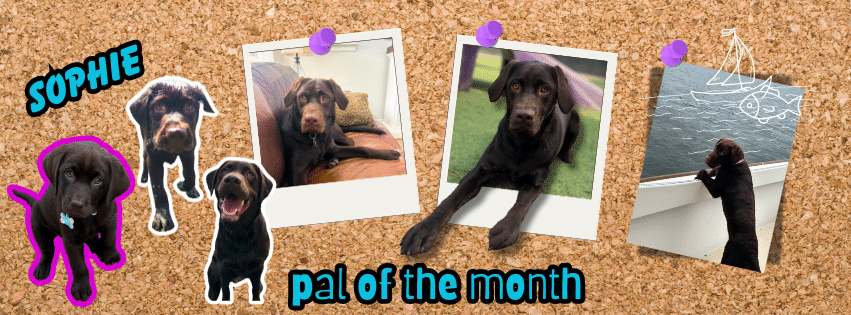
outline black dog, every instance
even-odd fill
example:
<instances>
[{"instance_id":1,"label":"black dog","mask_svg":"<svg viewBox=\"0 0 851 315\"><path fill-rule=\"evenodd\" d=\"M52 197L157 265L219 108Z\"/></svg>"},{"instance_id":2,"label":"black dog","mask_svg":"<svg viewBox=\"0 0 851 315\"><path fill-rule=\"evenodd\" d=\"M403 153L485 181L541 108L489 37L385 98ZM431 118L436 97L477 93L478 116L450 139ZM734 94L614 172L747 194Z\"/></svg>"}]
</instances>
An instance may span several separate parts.
<instances>
[{"instance_id":1,"label":"black dog","mask_svg":"<svg viewBox=\"0 0 851 315\"><path fill-rule=\"evenodd\" d=\"M40 251L40 259L33 273L35 280L46 280L51 274L55 252L54 237L61 236L73 280L70 294L78 301L87 301L92 294L92 290L89 280L89 271L84 255L84 245L88 245L89 249L106 265L112 265L120 261L121 256L116 247L116 238L117 216L116 198L129 189L130 180L121 162L98 144L88 141L66 143L49 152L42 162L43 169L50 182L40 201L21 191L11 191L17 196L29 204L31 209L30 225L33 237Z\"/></svg>"},{"instance_id":2,"label":"black dog","mask_svg":"<svg viewBox=\"0 0 851 315\"><path fill-rule=\"evenodd\" d=\"M164 77L151 82L128 103L127 110L138 129L141 147L140 154L141 174L139 179L140 185L145 185L151 179L151 195L153 211L150 223L150 230L156 234L163 234L173 233L177 228L171 208L171 199L165 184L165 163L172 167L179 156L183 177L176 182L175 189L190 201L199 201L201 196L197 187L197 154L200 138L197 134L202 113L213 116L217 114L204 87L199 83L176 77Z\"/></svg>"},{"instance_id":3,"label":"black dog","mask_svg":"<svg viewBox=\"0 0 851 315\"><path fill-rule=\"evenodd\" d=\"M439 232L459 208L477 195L482 186L500 182L506 182L519 190L517 201L505 217L492 228L489 234L489 250L504 248L516 242L519 234L519 228L534 200L539 196L548 177L551 165L557 157L567 163L573 160L571 148L578 136L580 124L578 114L574 109L574 102L569 82L561 69L537 62L511 62L503 67L498 77L488 89L490 101L495 102L505 94L508 110L499 124L496 134L477 164L460 182L458 186L427 218L410 229L403 238L401 244L401 255L415 255L425 252L434 244Z\"/></svg>"},{"instance_id":4,"label":"black dog","mask_svg":"<svg viewBox=\"0 0 851 315\"><path fill-rule=\"evenodd\" d=\"M205 173L205 180L209 198L215 198L218 221L210 257L206 270L207 282L207 297L209 302L217 301L222 291L222 302L229 302L231 298L230 282L238 283L244 279L251 280L251 302L261 302L264 289L263 277L272 246L269 230L262 212L262 203L275 186L274 182L262 167L255 163L245 159L229 158L221 162L218 167L212 168Z\"/></svg>"},{"instance_id":5,"label":"black dog","mask_svg":"<svg viewBox=\"0 0 851 315\"><path fill-rule=\"evenodd\" d=\"M733 140L722 138L716 144L715 149L706 156L705 163L712 169L709 173L705 170L699 170L696 178L701 180L714 199L721 196L723 211L726 219L729 238L725 246L721 263L760 272L760 266L758 256L758 242L755 225L755 196L753 188L752 178L748 164L744 160L743 150Z\"/></svg>"},{"instance_id":6,"label":"black dog","mask_svg":"<svg viewBox=\"0 0 851 315\"><path fill-rule=\"evenodd\" d=\"M283 142L285 166L282 187L306 185L308 172L322 161L327 161L326 167L330 168L336 166L339 161L350 158L368 158L390 160L397 160L401 154L394 150L380 150L364 147L353 147L354 141L343 132L355 131L385 134L382 130L373 127L357 126L342 128L335 122L335 104L344 110L348 104L348 100L338 85L332 80L301 78L293 84L284 99L284 108L276 108L275 113Z\"/></svg>"}]
</instances>

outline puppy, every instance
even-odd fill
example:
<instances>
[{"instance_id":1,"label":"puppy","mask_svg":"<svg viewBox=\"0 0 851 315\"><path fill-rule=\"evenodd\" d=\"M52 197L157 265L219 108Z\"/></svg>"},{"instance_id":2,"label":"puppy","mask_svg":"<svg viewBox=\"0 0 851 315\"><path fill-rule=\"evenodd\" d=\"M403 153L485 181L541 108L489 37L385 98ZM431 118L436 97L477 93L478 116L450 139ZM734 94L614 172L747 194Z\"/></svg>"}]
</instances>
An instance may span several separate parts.
<instances>
[{"instance_id":1,"label":"puppy","mask_svg":"<svg viewBox=\"0 0 851 315\"><path fill-rule=\"evenodd\" d=\"M164 235L173 233L177 227L171 208L171 197L165 185L165 163L170 169L179 157L183 176L175 182L175 189L188 200L194 202L200 200L201 196L197 187L197 159L200 140L198 133L202 114L213 116L218 115L204 86L199 83L176 77L163 77L151 82L128 103L127 111L137 128L141 146L140 153L140 162L141 174L138 182L144 186L151 180L150 191L153 209L149 227L154 234Z\"/></svg>"},{"instance_id":2,"label":"puppy","mask_svg":"<svg viewBox=\"0 0 851 315\"><path fill-rule=\"evenodd\" d=\"M306 185L308 172L324 160L328 168L336 166L339 161L350 158L367 158L389 160L397 160L401 154L394 150L380 150L364 147L353 147L354 141L345 135L343 131L354 131L384 134L380 129L361 126L342 128L335 122L335 104L344 110L348 104L348 100L339 86L332 80L301 78L293 84L284 99L284 107L275 109L276 120L280 129L284 150L284 173L282 187Z\"/></svg>"},{"instance_id":3,"label":"puppy","mask_svg":"<svg viewBox=\"0 0 851 315\"><path fill-rule=\"evenodd\" d=\"M425 219L410 229L401 240L401 255L415 255L425 252L434 244L439 232L459 208L477 195L482 186L505 182L519 190L517 201L505 217L492 228L489 235L489 250L496 250L512 245L518 238L520 226L532 204L542 191L549 174L551 165L557 157L567 163L572 162L573 156L571 149L578 136L580 126L579 115L574 109L574 102L569 82L561 69L538 62L518 62L512 61L503 67L498 77L488 89L490 101L494 102L505 95L507 106L506 114L500 122L496 134L475 167L463 177L455 190Z\"/></svg>"},{"instance_id":4,"label":"puppy","mask_svg":"<svg viewBox=\"0 0 851 315\"><path fill-rule=\"evenodd\" d=\"M84 245L101 260L101 267L114 265L123 259L123 251L119 252L118 246L120 233L120 202L130 190L130 172L119 159L121 153L111 153L92 140L102 143L98 138L88 136L78 140L68 139L57 142L62 144L44 151L52 150L41 158L41 173L47 185L39 201L17 186L10 186L9 191L26 203L30 210L27 217L30 235L37 253L37 263L30 271L35 284L42 285L51 281L55 271L55 236L61 237L63 255L69 274L70 290L66 291L70 299L76 300L75 305L84 306L91 302L94 280L90 279L91 267L87 259L94 257L85 256Z\"/></svg>"},{"instance_id":5,"label":"puppy","mask_svg":"<svg viewBox=\"0 0 851 315\"><path fill-rule=\"evenodd\" d=\"M244 279L250 280L251 292L251 303L262 303L265 290L264 277L272 246L271 233L262 212L262 203L270 193L275 184L270 175L258 164L246 159L230 158L221 161L218 166L205 171L206 187L209 197L215 201L218 220L212 249L206 269L207 297L208 302L215 303L222 292L222 303L231 303L231 283L241 284Z\"/></svg>"},{"instance_id":6,"label":"puppy","mask_svg":"<svg viewBox=\"0 0 851 315\"><path fill-rule=\"evenodd\" d=\"M725 246L721 263L760 272L760 266L758 256L758 242L755 225L755 198L749 165L745 162L743 150L732 140L723 138L717 142L713 151L706 156L705 162L712 170L708 172L704 170L699 171L696 178L701 180L714 199L721 197L723 210L727 223L729 239Z\"/></svg>"}]
</instances>

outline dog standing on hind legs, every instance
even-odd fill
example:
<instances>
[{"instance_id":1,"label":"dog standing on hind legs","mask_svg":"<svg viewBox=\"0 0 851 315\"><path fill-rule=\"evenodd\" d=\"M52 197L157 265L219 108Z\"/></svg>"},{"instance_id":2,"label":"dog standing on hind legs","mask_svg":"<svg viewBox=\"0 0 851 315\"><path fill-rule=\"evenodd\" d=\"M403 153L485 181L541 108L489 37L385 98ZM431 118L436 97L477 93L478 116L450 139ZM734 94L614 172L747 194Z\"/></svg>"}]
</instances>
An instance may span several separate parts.
<instances>
[{"instance_id":1,"label":"dog standing on hind legs","mask_svg":"<svg viewBox=\"0 0 851 315\"><path fill-rule=\"evenodd\" d=\"M721 263L760 272L760 267L758 255L758 241L755 225L755 197L750 169L744 158L744 152L733 140L722 138L716 144L714 150L705 157L705 164L710 167L712 171L700 170L695 178L701 180L714 199L721 196L723 212L726 219L729 238L725 246Z\"/></svg>"}]
</instances>

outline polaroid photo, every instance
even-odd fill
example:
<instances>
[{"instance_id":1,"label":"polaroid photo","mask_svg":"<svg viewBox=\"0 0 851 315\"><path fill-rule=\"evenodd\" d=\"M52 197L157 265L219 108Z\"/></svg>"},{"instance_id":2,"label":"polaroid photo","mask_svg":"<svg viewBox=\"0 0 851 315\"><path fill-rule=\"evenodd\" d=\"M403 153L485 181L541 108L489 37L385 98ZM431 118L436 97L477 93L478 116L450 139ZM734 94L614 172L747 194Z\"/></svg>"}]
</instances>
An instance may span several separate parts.
<instances>
[{"instance_id":1,"label":"polaroid photo","mask_svg":"<svg viewBox=\"0 0 851 315\"><path fill-rule=\"evenodd\" d=\"M506 114L507 106L505 96L491 103L487 89L498 77L503 67L511 61L536 61L561 69L569 81L580 123L578 135L572 149L573 160L569 165L556 157L542 193L532 205L520 228L524 232L590 240L596 240L613 92L617 54L499 40L495 46L488 48L479 46L473 36L457 36L452 83L438 199L440 203L458 187L459 181L473 169L494 137L500 122ZM490 228L506 215L518 197L518 191L502 185L484 186L477 196L458 210L449 223Z\"/></svg>"},{"instance_id":2,"label":"polaroid photo","mask_svg":"<svg viewBox=\"0 0 851 315\"><path fill-rule=\"evenodd\" d=\"M788 78L763 76L762 80L752 73L746 62L739 63L734 60L724 62L732 69L712 69L685 63L665 68L652 120L652 125L627 241L632 244L757 271L764 271L780 202L804 92L801 88L787 86L776 82L789 82Z\"/></svg>"},{"instance_id":3,"label":"polaroid photo","mask_svg":"<svg viewBox=\"0 0 851 315\"><path fill-rule=\"evenodd\" d=\"M418 213L419 203L407 89L400 28L349 34L339 34L327 54L319 55L309 49L309 38L243 45L243 53L254 158L260 162L278 184L268 203L268 223L273 228L295 226ZM328 159L329 147L335 147L337 154ZM363 154L369 158L353 157Z\"/></svg>"}]
</instances>

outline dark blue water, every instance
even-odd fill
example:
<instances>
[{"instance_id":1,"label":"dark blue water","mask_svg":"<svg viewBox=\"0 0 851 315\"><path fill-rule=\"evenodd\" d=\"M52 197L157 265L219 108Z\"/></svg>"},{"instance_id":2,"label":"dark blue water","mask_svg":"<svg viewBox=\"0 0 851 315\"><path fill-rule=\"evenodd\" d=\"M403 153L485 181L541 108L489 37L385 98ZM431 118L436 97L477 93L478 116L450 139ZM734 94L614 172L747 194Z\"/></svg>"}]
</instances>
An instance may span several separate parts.
<instances>
[{"instance_id":1,"label":"dark blue water","mask_svg":"<svg viewBox=\"0 0 851 315\"><path fill-rule=\"evenodd\" d=\"M715 75L717 70L683 63L678 66L665 68L649 139L641 178L695 171L707 168L703 160L721 137L732 139L745 151L745 159L749 164L789 159L799 116L798 101L787 102L803 96L805 90L772 82L760 89L746 90L736 93L699 96L699 101L690 92L732 91L742 89L739 85L722 87L717 85L711 86L705 84ZM744 87L756 87L766 81L755 79L753 83ZM751 77L741 77L744 82Z\"/></svg>"}]
</instances>

